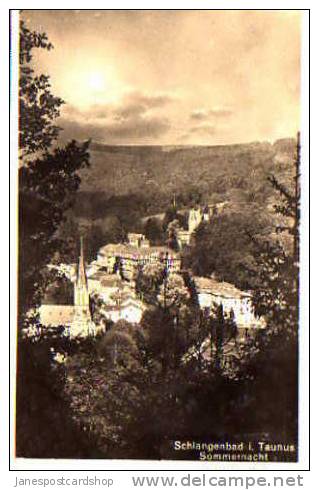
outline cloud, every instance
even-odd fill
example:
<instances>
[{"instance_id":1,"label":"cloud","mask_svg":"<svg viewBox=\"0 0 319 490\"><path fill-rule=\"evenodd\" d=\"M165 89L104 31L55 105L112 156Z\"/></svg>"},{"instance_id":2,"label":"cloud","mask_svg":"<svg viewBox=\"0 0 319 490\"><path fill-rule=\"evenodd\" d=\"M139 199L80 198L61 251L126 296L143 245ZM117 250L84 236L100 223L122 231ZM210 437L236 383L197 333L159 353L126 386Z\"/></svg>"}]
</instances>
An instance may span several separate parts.
<instances>
[{"instance_id":1,"label":"cloud","mask_svg":"<svg viewBox=\"0 0 319 490\"><path fill-rule=\"evenodd\" d=\"M170 124L166 118L152 117L147 118L140 118L123 121L116 121L105 124L98 124L81 122L73 120L62 119L59 124L64 128L61 136L63 140L74 139L84 140L91 139L94 141L108 144L131 143L136 143L155 140L167 132L170 128Z\"/></svg>"},{"instance_id":2,"label":"cloud","mask_svg":"<svg viewBox=\"0 0 319 490\"><path fill-rule=\"evenodd\" d=\"M140 116L155 109L160 109L169 103L174 99L170 96L165 94L153 95L146 95L142 93L138 92L133 92L124 97L120 104L113 110L114 117L117 119L129 119Z\"/></svg>"},{"instance_id":3,"label":"cloud","mask_svg":"<svg viewBox=\"0 0 319 490\"><path fill-rule=\"evenodd\" d=\"M110 124L105 128L106 132L106 136L111 138L120 140L124 138L137 141L142 138L147 138L145 139L153 138L157 138L166 132L170 128L170 124L166 118L152 117L154 118L139 118L136 120L131 119L120 123Z\"/></svg>"},{"instance_id":4,"label":"cloud","mask_svg":"<svg viewBox=\"0 0 319 490\"><path fill-rule=\"evenodd\" d=\"M212 125L208 124L204 125L196 126L190 128L189 133L190 134L195 134L193 133L204 135L214 135L216 132L216 127Z\"/></svg>"},{"instance_id":5,"label":"cloud","mask_svg":"<svg viewBox=\"0 0 319 490\"><path fill-rule=\"evenodd\" d=\"M167 94L156 94L154 95L144 94L140 92L132 92L125 97L124 98L124 102L131 103L137 103L146 108L152 108L161 107L174 100L174 96Z\"/></svg>"},{"instance_id":6,"label":"cloud","mask_svg":"<svg viewBox=\"0 0 319 490\"><path fill-rule=\"evenodd\" d=\"M78 119L83 118L92 120L97 119L114 118L115 120L124 119L128 119L144 115L144 114L153 112L158 109L161 109L168 104L176 100L174 97L168 94L156 94L154 95L144 94L140 92L130 92L123 97L118 103L108 104L94 104L85 109L81 109L70 104L65 105L63 108L63 116L70 119L74 118Z\"/></svg>"},{"instance_id":7,"label":"cloud","mask_svg":"<svg viewBox=\"0 0 319 490\"><path fill-rule=\"evenodd\" d=\"M207 117L208 117L206 112L199 110L195 110L197 111L193 111L190 116L190 119L195 120L201 121L207 119Z\"/></svg>"},{"instance_id":8,"label":"cloud","mask_svg":"<svg viewBox=\"0 0 319 490\"><path fill-rule=\"evenodd\" d=\"M132 104L122 106L117 109L113 112L115 119L120 120L125 120L137 117L139 117L146 112L146 111L145 107L141 105L136 103L136 104L132 103Z\"/></svg>"},{"instance_id":9,"label":"cloud","mask_svg":"<svg viewBox=\"0 0 319 490\"><path fill-rule=\"evenodd\" d=\"M202 121L211 119L226 118L227 118L233 115L234 111L229 108L220 108L216 107L218 108L208 109L210 110L199 109L192 112L190 116L190 119L198 121Z\"/></svg>"},{"instance_id":10,"label":"cloud","mask_svg":"<svg viewBox=\"0 0 319 490\"><path fill-rule=\"evenodd\" d=\"M64 139L76 138L81 140L90 138L95 141L110 143L123 143L127 142L134 143L156 139L167 132L171 126L168 118L157 113L157 110L162 108L173 100L172 96L165 94L159 94L151 95L138 92L131 92L121 99L120 103L104 105L96 104L91 106L85 110L80 110L72 106L70 106L64 111L59 123L64 129L62 137Z\"/></svg>"},{"instance_id":11,"label":"cloud","mask_svg":"<svg viewBox=\"0 0 319 490\"><path fill-rule=\"evenodd\" d=\"M165 135L165 143L172 144L193 126L206 123L216 124L218 131L212 138L207 137L207 143L231 143L262 139L275 139L295 134L300 124L300 53L301 11L241 10L121 11L117 10L91 11L37 10L26 10L22 15L30 19L30 28L46 32L55 46L54 50L37 54L33 61L39 73L49 73L55 94L82 110L85 105L100 100L100 107L91 108L85 113L66 117L84 123L100 124L143 117L167 116L172 129ZM86 84L90 72L105 74L105 89L97 94ZM105 101L113 101L112 106L106 106ZM126 90L132 91L119 100ZM195 130L193 142L198 142Z\"/></svg>"},{"instance_id":12,"label":"cloud","mask_svg":"<svg viewBox=\"0 0 319 490\"><path fill-rule=\"evenodd\" d=\"M214 118L220 118L229 117L233 115L233 111L230 109L226 109L213 109L209 111L209 116L213 117Z\"/></svg>"}]
</instances>

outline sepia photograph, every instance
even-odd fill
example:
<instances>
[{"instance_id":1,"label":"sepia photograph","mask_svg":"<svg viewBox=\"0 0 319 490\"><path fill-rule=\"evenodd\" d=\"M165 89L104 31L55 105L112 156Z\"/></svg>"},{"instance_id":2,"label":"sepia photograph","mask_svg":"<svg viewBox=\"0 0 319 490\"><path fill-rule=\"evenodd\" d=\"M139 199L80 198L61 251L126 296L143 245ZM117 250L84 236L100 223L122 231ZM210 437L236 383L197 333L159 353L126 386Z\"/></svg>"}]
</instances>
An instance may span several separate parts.
<instances>
[{"instance_id":1,"label":"sepia photograph","mask_svg":"<svg viewBox=\"0 0 319 490\"><path fill-rule=\"evenodd\" d=\"M300 248L302 224L307 212L301 213L304 188L301 184L307 163L303 159L303 143L308 137L301 124L302 36L303 10L67 10L12 10L18 29L10 33L17 41L17 90L10 95L17 105L17 161L17 312L12 340L16 354L14 427L14 458L30 459L192 461L221 464L227 469L238 463L295 463L300 462L300 404L307 404L300 391Z\"/></svg>"}]
</instances>

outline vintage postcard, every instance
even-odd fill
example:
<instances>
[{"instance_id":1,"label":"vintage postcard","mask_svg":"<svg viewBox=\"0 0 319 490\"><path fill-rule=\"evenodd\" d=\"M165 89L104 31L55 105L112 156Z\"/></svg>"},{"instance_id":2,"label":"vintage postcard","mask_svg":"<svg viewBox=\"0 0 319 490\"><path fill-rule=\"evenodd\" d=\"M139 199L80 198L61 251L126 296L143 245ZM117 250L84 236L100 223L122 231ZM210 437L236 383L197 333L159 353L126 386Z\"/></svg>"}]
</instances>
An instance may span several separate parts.
<instances>
[{"instance_id":1,"label":"vintage postcard","mask_svg":"<svg viewBox=\"0 0 319 490\"><path fill-rule=\"evenodd\" d=\"M307 187L303 185L308 163L303 156L309 135L302 122L303 29L307 19L303 10L22 10L11 12L12 67L11 102L17 106L16 129L10 136L17 139L16 167L18 204L17 253L17 310L11 335L16 363L14 374L14 460L102 460L193 461L206 464L206 469L253 467L259 469L275 463L292 464L300 462L307 449L307 399L300 387L307 374L308 350L305 318L300 308L303 286L299 253L307 218Z\"/></svg>"}]
</instances>

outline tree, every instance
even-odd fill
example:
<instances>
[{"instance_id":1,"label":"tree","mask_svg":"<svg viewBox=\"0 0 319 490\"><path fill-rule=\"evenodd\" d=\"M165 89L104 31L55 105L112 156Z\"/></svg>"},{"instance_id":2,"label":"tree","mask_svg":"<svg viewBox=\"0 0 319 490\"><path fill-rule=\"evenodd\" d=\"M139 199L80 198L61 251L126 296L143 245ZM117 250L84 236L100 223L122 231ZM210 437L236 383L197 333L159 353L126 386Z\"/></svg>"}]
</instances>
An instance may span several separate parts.
<instances>
[{"instance_id":1,"label":"tree","mask_svg":"<svg viewBox=\"0 0 319 490\"><path fill-rule=\"evenodd\" d=\"M238 332L232 309L228 316L225 315L222 304L216 306L214 311L209 320L210 326L209 338L210 348L210 356L213 361L214 358L214 368L219 372L222 368L222 364L224 353L224 347L236 338Z\"/></svg>"},{"instance_id":2,"label":"tree","mask_svg":"<svg viewBox=\"0 0 319 490\"><path fill-rule=\"evenodd\" d=\"M104 327L104 331L107 331L112 327L113 323L112 321L107 319L103 311L105 307L105 303L102 297L96 293L95 294L91 294L89 298L90 304L90 310L94 324L97 326L102 326Z\"/></svg>"},{"instance_id":3,"label":"tree","mask_svg":"<svg viewBox=\"0 0 319 490\"><path fill-rule=\"evenodd\" d=\"M185 407L184 394L191 379L189 371L182 359L190 344L186 340L186 331L181 324L177 331L173 315L166 310L153 308L149 309L141 325L136 328L118 323L99 342L96 353L85 354L80 353L70 357L65 365L67 380L64 393L70 405L79 427L85 427L87 432L98 439L97 448L109 457L137 457L150 458L159 457L166 441L183 427Z\"/></svg>"},{"instance_id":4,"label":"tree","mask_svg":"<svg viewBox=\"0 0 319 490\"><path fill-rule=\"evenodd\" d=\"M77 262L78 258L79 246L81 236L86 236L86 234L82 235L80 231L79 224L72 216L72 215L67 212L64 216L64 218L60 225L56 235L60 242L61 246L55 257L57 263L73 263Z\"/></svg>"},{"instance_id":5,"label":"tree","mask_svg":"<svg viewBox=\"0 0 319 490\"><path fill-rule=\"evenodd\" d=\"M45 33L31 32L21 20L20 32L19 129L19 144L21 165L19 172L19 317L21 321L29 309L38 305L46 286L50 279L46 266L54 254L61 246L61 239L57 238L56 234L63 220L65 212L71 205L80 183L79 170L89 164L88 142L82 144L72 141L63 148L56 147L51 151L52 145L58 137L60 128L54 124L63 101L51 93L49 77L45 75L36 75L30 65L35 49L53 49Z\"/></svg>"},{"instance_id":6,"label":"tree","mask_svg":"<svg viewBox=\"0 0 319 490\"><path fill-rule=\"evenodd\" d=\"M135 326L122 322L115 324L109 332L96 343L94 350L89 353L80 352L68 357L65 367L66 383L64 393L71 406L74 419L97 443L97 449L107 457L117 458L130 457L148 459L173 456L170 445L172 439L194 437L220 436L220 428L224 422L230 396L233 392L233 382L227 378L221 368L215 369L216 361L205 356L204 349L210 335L218 346L222 337L222 348L226 345L225 333L217 332L216 323L210 323L218 317L208 318L191 298L180 278L173 277L166 285L162 284L157 304L149 307L145 312L139 325ZM223 317L223 325L227 331L227 320Z\"/></svg>"},{"instance_id":7,"label":"tree","mask_svg":"<svg viewBox=\"0 0 319 490\"><path fill-rule=\"evenodd\" d=\"M177 312L177 310L190 299L190 293L187 287L185 286L183 278L177 274L170 273L164 277L163 282L160 287L158 297L158 303L161 308L166 309Z\"/></svg>"},{"instance_id":8,"label":"tree","mask_svg":"<svg viewBox=\"0 0 319 490\"><path fill-rule=\"evenodd\" d=\"M146 222L144 226L143 233L145 234L146 238L150 240L152 244L158 244L162 243L164 239L163 228L160 221L156 218L149 218Z\"/></svg>"},{"instance_id":9,"label":"tree","mask_svg":"<svg viewBox=\"0 0 319 490\"><path fill-rule=\"evenodd\" d=\"M113 369L115 369L119 366L125 367L129 364L134 363L134 358L137 350L132 333L133 330L130 324L121 319L111 328L108 331L101 340L98 346L98 352L105 358L105 362Z\"/></svg>"},{"instance_id":10,"label":"tree","mask_svg":"<svg viewBox=\"0 0 319 490\"><path fill-rule=\"evenodd\" d=\"M35 342L32 338L18 339L18 385L16 401L17 412L16 421L16 456L27 458L77 458L102 457L95 440L92 439L93 434L89 434L80 430L73 420L73 415L68 401L64 395L65 377L64 365L57 362L57 354L61 354L67 357L72 354L94 350L94 345L86 346L71 345L70 341L58 329L52 332L48 330Z\"/></svg>"},{"instance_id":11,"label":"tree","mask_svg":"<svg viewBox=\"0 0 319 490\"><path fill-rule=\"evenodd\" d=\"M247 209L243 211L236 211L218 215L212 218L209 222L201 223L194 234L194 244L184 255L185 267L191 267L194 274L201 276L210 276L213 272L217 279L235 284L238 287L242 289L250 289L254 286L255 278L248 270L254 260L253 251L254 247L251 240L251 235L265 235L269 232L270 220L265 214L261 214L259 209L247 211Z\"/></svg>"},{"instance_id":12,"label":"tree","mask_svg":"<svg viewBox=\"0 0 319 490\"><path fill-rule=\"evenodd\" d=\"M39 305L46 289L56 276L47 266L62 246L63 238L56 235L80 185L79 169L89 165L88 141L80 144L73 140L62 148L56 145L60 129L55 123L63 101L51 93L49 77L42 74L36 75L31 67L34 52L38 49L53 49L45 33L31 32L22 21L20 25L19 131L19 155L20 159L19 180L19 229L18 340L16 444L17 454L22 457L70 457L71 453L83 458L87 454L77 442L79 433L76 433L62 395L63 380L52 365L51 351L52 337L38 342L30 342L21 335L22 329L37 321L37 317L31 318L29 312ZM78 447L78 451L73 447L72 440ZM61 337L58 342L63 343Z\"/></svg>"},{"instance_id":13,"label":"tree","mask_svg":"<svg viewBox=\"0 0 319 490\"><path fill-rule=\"evenodd\" d=\"M258 282L253 294L253 300L256 313L264 316L268 327L263 330L243 348L242 359L239 371L239 379L243 383L242 387L249 402L244 411L251 414L258 410L258 417L246 418L243 412L237 413L247 431L260 432L268 431L274 438L297 443L298 433L298 337L299 253L300 193L299 179L300 173L300 144L298 135L295 158L293 166L294 174L290 182L280 183L273 174L269 179L272 185L279 195L275 207L275 212L280 221L276 228L276 236L271 240L263 240L253 237L255 268L252 272L258 275Z\"/></svg>"},{"instance_id":14,"label":"tree","mask_svg":"<svg viewBox=\"0 0 319 490\"><path fill-rule=\"evenodd\" d=\"M172 249L172 250L177 251L179 250L179 246L177 238L177 234L179 227L179 223L177 219L174 220L168 224L167 229L167 236L168 234L167 241L167 246Z\"/></svg>"},{"instance_id":15,"label":"tree","mask_svg":"<svg viewBox=\"0 0 319 490\"><path fill-rule=\"evenodd\" d=\"M99 223L100 222L89 222L87 226L79 226L79 231L76 242L77 257L78 255L78 245L80 241L80 236L85 237L85 252L86 260L89 262L96 259L97 254L100 248L107 243L107 233L103 231L103 230Z\"/></svg>"},{"instance_id":16,"label":"tree","mask_svg":"<svg viewBox=\"0 0 319 490\"><path fill-rule=\"evenodd\" d=\"M68 278L63 274L58 274L56 281L50 284L48 288L45 292L45 296L44 298L46 304L55 304L68 305L73 303L74 287L72 283L69 278Z\"/></svg>"},{"instance_id":17,"label":"tree","mask_svg":"<svg viewBox=\"0 0 319 490\"><path fill-rule=\"evenodd\" d=\"M269 176L269 180L274 188L279 194L279 203L274 205L275 212L281 219L276 228L276 239L264 241L259 240L255 237L252 237L255 252L254 256L257 266L256 271L261 278L255 290L253 299L257 313L265 315L269 325L275 325L285 329L286 334L296 338L298 333L299 299L299 238L300 216L300 142L298 134L294 164L294 174L291 182L287 185L280 183L274 175Z\"/></svg>"},{"instance_id":18,"label":"tree","mask_svg":"<svg viewBox=\"0 0 319 490\"><path fill-rule=\"evenodd\" d=\"M60 130L61 129L52 122L59 116L59 108L64 103L62 99L53 95L50 90L49 76L41 74L36 76L30 65L33 58L33 50L40 48L50 51L53 47L52 43L48 42L47 34L29 30L23 21L20 22L19 53L20 76L19 81L19 140L20 156L23 161L26 156L31 156L36 152L46 152L47 150L57 138Z\"/></svg>"},{"instance_id":19,"label":"tree","mask_svg":"<svg viewBox=\"0 0 319 490\"><path fill-rule=\"evenodd\" d=\"M143 267L138 267L135 278L135 289L138 296L144 301L149 304L156 304L160 286L163 283L166 272L164 266L156 264L147 264Z\"/></svg>"},{"instance_id":20,"label":"tree","mask_svg":"<svg viewBox=\"0 0 319 490\"><path fill-rule=\"evenodd\" d=\"M27 166L21 167L19 175L19 308L20 318L31 308L37 306L50 279L50 275L47 269L47 265L61 246L61 240L57 237L56 233L63 220L64 213L71 205L73 196L80 184L80 179L77 172L81 166L89 164L88 144L79 145L74 141L62 149L57 148L51 154L47 153L43 158L29 162Z\"/></svg>"},{"instance_id":21,"label":"tree","mask_svg":"<svg viewBox=\"0 0 319 490\"><path fill-rule=\"evenodd\" d=\"M127 237L127 231L119 217L114 215L110 215L104 219L101 223L101 227L105 238L105 243L116 243L125 241Z\"/></svg>"}]
</instances>

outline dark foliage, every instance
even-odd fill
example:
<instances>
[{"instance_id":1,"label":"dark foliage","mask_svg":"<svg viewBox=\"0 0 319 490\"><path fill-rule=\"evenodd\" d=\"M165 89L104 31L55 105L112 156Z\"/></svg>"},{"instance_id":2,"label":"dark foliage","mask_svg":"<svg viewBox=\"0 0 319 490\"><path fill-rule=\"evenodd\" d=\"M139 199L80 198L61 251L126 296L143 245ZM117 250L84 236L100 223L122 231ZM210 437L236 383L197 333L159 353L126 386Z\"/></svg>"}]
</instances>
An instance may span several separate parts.
<instances>
[{"instance_id":1,"label":"dark foliage","mask_svg":"<svg viewBox=\"0 0 319 490\"><path fill-rule=\"evenodd\" d=\"M195 275L204 276L208 276L214 273L217 279L231 283L242 289L249 289L253 287L257 279L248 271L254 259L253 254L253 250L254 246L251 240L251 235L266 234L269 230L269 219L261 214L259 209L252 211L247 209L241 212L235 211L213 217L209 222L201 224L196 231L193 246L185 251L184 256L184 261L185 267L191 267Z\"/></svg>"},{"instance_id":2,"label":"dark foliage","mask_svg":"<svg viewBox=\"0 0 319 490\"><path fill-rule=\"evenodd\" d=\"M31 326L35 318L30 317L29 310L39 305L47 286L56 280L56 274L48 269L47 265L63 246L63 239L57 237L56 233L64 218L64 213L72 205L74 195L80 184L79 170L89 164L88 142L82 144L72 141L62 148L50 148L58 136L60 129L53 123L58 115L62 100L51 93L49 79L46 75L36 75L30 66L34 50L39 49L51 49L52 45L48 42L46 34L31 32L22 21L20 25L19 136L20 164L19 177L19 238L18 357L16 419L16 452L19 457L68 457L72 454L85 455L87 446L75 431L68 413L68 408L61 396L63 382L57 370L52 367L52 353L49 348L50 342L34 343L22 338L22 328Z\"/></svg>"},{"instance_id":3,"label":"dark foliage","mask_svg":"<svg viewBox=\"0 0 319 490\"><path fill-rule=\"evenodd\" d=\"M19 175L19 307L20 319L26 311L38 304L49 279L49 275L46 267L54 255L62 246L62 240L57 237L56 233L63 220L65 211L71 206L73 196L80 184L80 179L77 172L80 167L89 163L88 143L78 144L73 140L64 149L57 148L51 153L46 153L43 157L35 159L26 166L21 167Z\"/></svg>"},{"instance_id":4,"label":"dark foliage","mask_svg":"<svg viewBox=\"0 0 319 490\"><path fill-rule=\"evenodd\" d=\"M77 458L100 457L98 449L90 434L81 431L73 421L70 408L63 394L63 388L65 381L63 371L57 363L53 362L53 358L56 352L65 353L72 350L67 340L61 340L61 334L58 329L53 335L48 334L36 343L26 339L20 341L18 347L19 356L17 369L18 379L16 405L17 403L16 436L16 456L32 458Z\"/></svg>"},{"instance_id":5,"label":"dark foliage","mask_svg":"<svg viewBox=\"0 0 319 490\"><path fill-rule=\"evenodd\" d=\"M299 180L300 174L300 145L298 136L294 166L295 171L290 188L280 183L274 175L269 179L278 192L279 198L275 206L275 211L281 218L281 225L277 227L277 240L265 243L255 238L253 242L254 246L254 256L258 269L260 280L255 290L253 299L256 311L264 316L267 322L267 329L260 333L245 349L241 374L241 379L245 379L244 390L248 400L246 410L251 414L256 413L255 417L246 418L242 412L243 426L250 430L264 430L269 432L274 440L298 443L298 359L299 297L299 250L300 196ZM290 237L290 246L287 246L286 231Z\"/></svg>"},{"instance_id":6,"label":"dark foliage","mask_svg":"<svg viewBox=\"0 0 319 490\"><path fill-rule=\"evenodd\" d=\"M143 229L143 233L144 233L146 238L150 240L150 242L154 245L163 243L165 239L165 235L163 231L163 227L161 222L159 219L155 218L149 218L146 222Z\"/></svg>"},{"instance_id":7,"label":"dark foliage","mask_svg":"<svg viewBox=\"0 0 319 490\"><path fill-rule=\"evenodd\" d=\"M223 315L200 319L201 312L187 296L182 299L172 301L171 290L166 301L159 300L158 304L147 310L140 325L134 326L119 321L97 344L95 352L88 354L81 352L69 357L65 366L67 378L65 392L71 404L75 420L81 425L90 429L97 442L99 450L107 456L114 458L139 458L154 459L171 456L171 441L179 437L211 435L221 436L226 430L221 424L234 389L233 382L225 376L220 365L216 371L216 359L196 355L206 337L212 335L212 342L220 345L217 324L226 321ZM224 335L221 343L225 345L231 336L227 340ZM218 401L225 403L218 406ZM193 322L198 316L198 322Z\"/></svg>"},{"instance_id":8,"label":"dark foliage","mask_svg":"<svg viewBox=\"0 0 319 490\"><path fill-rule=\"evenodd\" d=\"M22 157L31 155L35 152L44 151L57 139L60 129L58 126L54 125L53 120L60 115L59 108L64 103L62 99L53 95L50 90L50 86L49 77L45 75L35 75L33 70L30 65L33 57L33 50L39 48L49 50L53 49L53 45L49 42L46 34L28 30L23 21L21 21L20 26L19 60L20 66L19 93L19 145Z\"/></svg>"}]
</instances>

